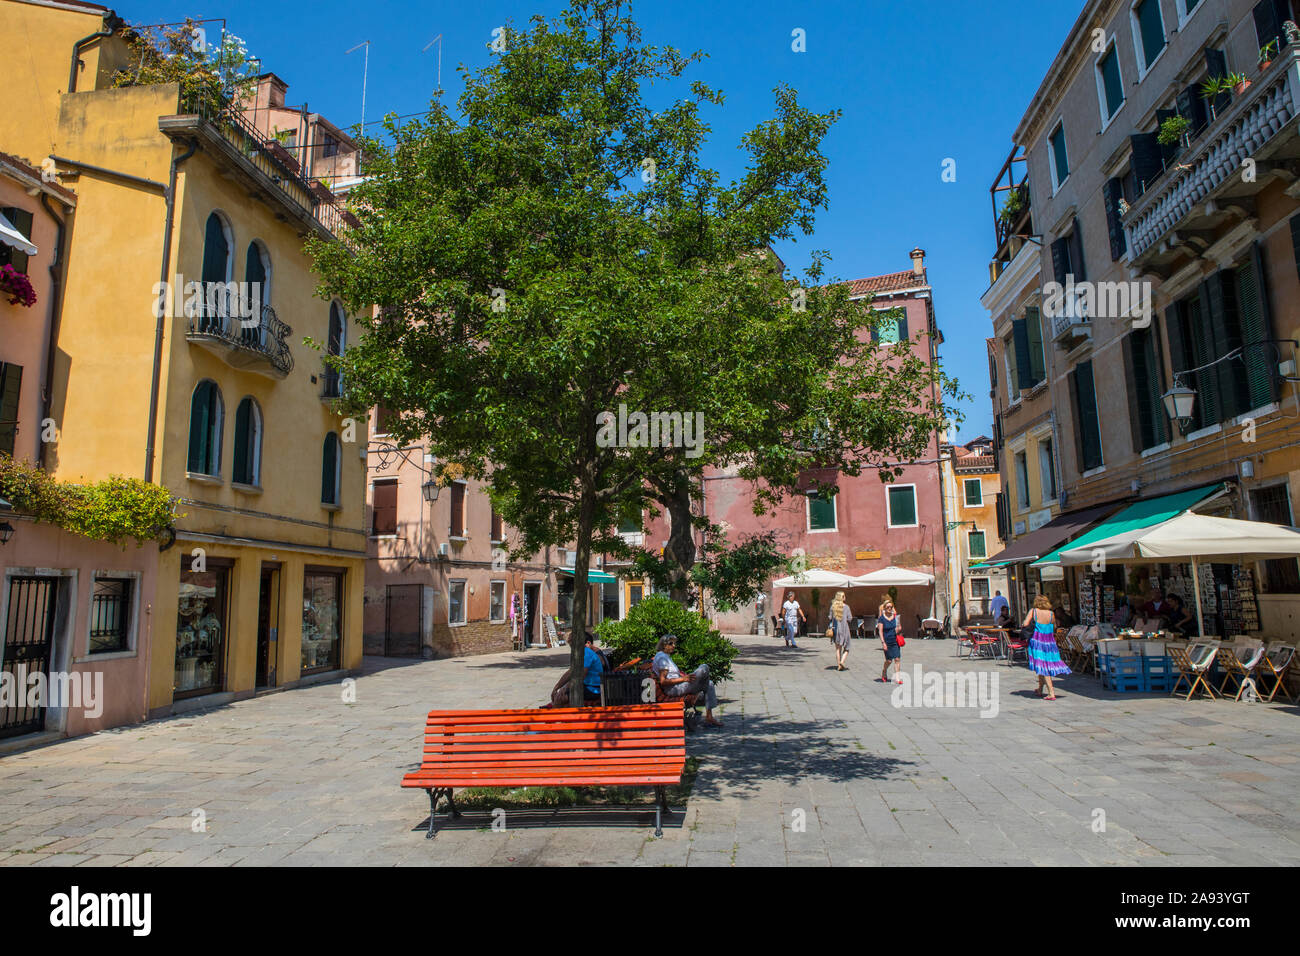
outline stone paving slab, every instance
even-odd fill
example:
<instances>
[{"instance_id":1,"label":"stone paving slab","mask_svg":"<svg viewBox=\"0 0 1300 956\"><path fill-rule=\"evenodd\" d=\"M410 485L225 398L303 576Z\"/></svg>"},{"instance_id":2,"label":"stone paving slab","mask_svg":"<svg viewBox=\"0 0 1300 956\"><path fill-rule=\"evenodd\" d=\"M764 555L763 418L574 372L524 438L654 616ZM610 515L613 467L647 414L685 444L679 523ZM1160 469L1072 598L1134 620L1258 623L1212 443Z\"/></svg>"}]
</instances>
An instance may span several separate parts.
<instances>
[{"instance_id":1,"label":"stone paving slab","mask_svg":"<svg viewBox=\"0 0 1300 956\"><path fill-rule=\"evenodd\" d=\"M349 704L336 684L319 684L0 757L0 866L501 865L771 866L776 865L1295 865L1300 862L1299 707L1108 693L1091 677L1073 675L1059 682L1057 702L1038 700L1031 673L997 662L957 660L954 641L911 642L904 667L996 678L996 710L934 706L893 704L898 687L877 682L879 657L866 643L855 646L847 673L835 672L829 642L813 641L791 650L770 639L742 636L733 679L720 689L725 727L688 736L688 752L701 762L688 803L666 821L663 839L652 837L652 808L588 807L508 812L505 832L494 832L487 813L467 814L426 841L427 797L398 787L402 775L419 764L424 716L433 707L530 707L543 701L567 659L564 649L425 662L369 658Z\"/></svg>"}]
</instances>

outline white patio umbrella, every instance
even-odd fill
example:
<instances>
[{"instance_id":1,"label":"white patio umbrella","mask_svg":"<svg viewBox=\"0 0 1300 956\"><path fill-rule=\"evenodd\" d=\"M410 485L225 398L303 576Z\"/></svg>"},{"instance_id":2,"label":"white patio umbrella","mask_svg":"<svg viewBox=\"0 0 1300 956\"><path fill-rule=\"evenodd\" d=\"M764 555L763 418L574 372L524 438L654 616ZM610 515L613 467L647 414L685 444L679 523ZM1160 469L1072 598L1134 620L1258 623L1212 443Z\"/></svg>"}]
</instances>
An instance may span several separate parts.
<instances>
[{"instance_id":1,"label":"white patio umbrella","mask_svg":"<svg viewBox=\"0 0 1300 956\"><path fill-rule=\"evenodd\" d=\"M772 585L773 588L850 588L856 585L855 579L838 572L829 571L818 568L811 568L802 572L775 580Z\"/></svg>"},{"instance_id":2,"label":"white patio umbrella","mask_svg":"<svg viewBox=\"0 0 1300 956\"><path fill-rule=\"evenodd\" d=\"M934 575L923 572L918 572L893 566L888 567L864 574L853 579L860 586L888 587L893 586L932 586L935 581Z\"/></svg>"},{"instance_id":3,"label":"white patio umbrella","mask_svg":"<svg viewBox=\"0 0 1300 956\"><path fill-rule=\"evenodd\" d=\"M1169 520L1142 530L1126 532L1059 553L1062 566L1084 565L1099 559L1120 563L1141 562L1156 559L1185 559L1191 562L1198 628L1203 633L1198 563L1206 558L1236 559L1232 562L1275 558L1300 557L1300 529L1271 523L1216 517L1186 512Z\"/></svg>"}]
</instances>

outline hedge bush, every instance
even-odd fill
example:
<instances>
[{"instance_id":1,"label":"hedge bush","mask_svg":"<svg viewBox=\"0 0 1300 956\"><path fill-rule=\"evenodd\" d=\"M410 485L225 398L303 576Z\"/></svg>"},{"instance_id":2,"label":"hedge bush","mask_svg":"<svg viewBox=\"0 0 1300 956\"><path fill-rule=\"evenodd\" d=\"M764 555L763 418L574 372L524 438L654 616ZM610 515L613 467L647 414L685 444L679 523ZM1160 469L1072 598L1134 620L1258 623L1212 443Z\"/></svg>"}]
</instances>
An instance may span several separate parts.
<instances>
[{"instance_id":1,"label":"hedge bush","mask_svg":"<svg viewBox=\"0 0 1300 956\"><path fill-rule=\"evenodd\" d=\"M611 661L617 665L637 657L647 661L653 658L658 640L665 634L672 633L678 637L677 649L673 656L680 669L685 675L707 662L711 678L715 681L728 680L732 674L731 663L738 653L738 648L709 625L706 620L665 595L652 595L631 609L625 619L620 621L605 620L596 629L597 638L611 649Z\"/></svg>"}]
</instances>

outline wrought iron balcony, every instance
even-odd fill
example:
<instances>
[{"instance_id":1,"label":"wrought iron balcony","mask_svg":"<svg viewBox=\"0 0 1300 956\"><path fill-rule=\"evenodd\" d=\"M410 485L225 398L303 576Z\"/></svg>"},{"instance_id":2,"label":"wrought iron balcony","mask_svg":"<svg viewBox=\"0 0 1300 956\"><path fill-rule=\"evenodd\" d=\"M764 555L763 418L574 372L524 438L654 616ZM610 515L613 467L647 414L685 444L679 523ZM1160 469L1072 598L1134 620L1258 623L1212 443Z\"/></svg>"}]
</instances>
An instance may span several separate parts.
<instances>
[{"instance_id":1,"label":"wrought iron balcony","mask_svg":"<svg viewBox=\"0 0 1300 956\"><path fill-rule=\"evenodd\" d=\"M231 367L254 372L278 379L284 379L293 368L293 359L285 339L293 329L278 319L272 306L264 305L244 319L223 309L204 308L204 314L187 318L186 340L217 355Z\"/></svg>"},{"instance_id":2,"label":"wrought iron balcony","mask_svg":"<svg viewBox=\"0 0 1300 956\"><path fill-rule=\"evenodd\" d=\"M1015 257L1033 229L1027 167L1027 158L1023 150L1017 146L1012 151L1000 170L990 190L997 251L990 265L990 281L995 282L1002 271Z\"/></svg>"},{"instance_id":3,"label":"wrought iron balcony","mask_svg":"<svg viewBox=\"0 0 1300 956\"><path fill-rule=\"evenodd\" d=\"M1286 163L1273 163L1282 144L1279 134L1293 123L1300 109L1300 54L1293 50L1286 53L1219 112L1197 138L1163 174L1147 183L1144 194L1136 199L1123 218L1130 264L1151 269L1170 264L1190 233L1196 233L1197 254L1210 244L1207 238L1232 215L1227 208L1264 188L1274 171L1294 182L1295 174Z\"/></svg>"},{"instance_id":4,"label":"wrought iron balcony","mask_svg":"<svg viewBox=\"0 0 1300 956\"><path fill-rule=\"evenodd\" d=\"M326 402L341 399L343 394L342 385L342 374L336 370L327 368L322 372L322 380L321 399Z\"/></svg>"}]
</instances>

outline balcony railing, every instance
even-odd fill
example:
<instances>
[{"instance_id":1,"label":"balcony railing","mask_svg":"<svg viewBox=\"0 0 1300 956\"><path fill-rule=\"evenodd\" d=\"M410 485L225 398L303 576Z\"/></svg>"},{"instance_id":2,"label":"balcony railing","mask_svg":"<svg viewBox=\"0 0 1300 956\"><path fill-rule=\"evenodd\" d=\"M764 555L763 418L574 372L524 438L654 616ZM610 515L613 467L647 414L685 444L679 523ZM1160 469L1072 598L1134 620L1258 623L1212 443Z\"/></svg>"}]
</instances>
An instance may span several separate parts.
<instances>
[{"instance_id":1,"label":"balcony railing","mask_svg":"<svg viewBox=\"0 0 1300 956\"><path fill-rule=\"evenodd\" d=\"M339 371L327 368L323 371L321 397L323 401L342 399L342 377Z\"/></svg>"},{"instance_id":2,"label":"balcony railing","mask_svg":"<svg viewBox=\"0 0 1300 956\"><path fill-rule=\"evenodd\" d=\"M1130 264L1142 259L1171 232L1186 223L1205 202L1238 184L1238 192L1252 192L1263 186L1264 172L1260 170L1255 178L1246 176L1246 159L1262 160L1261 151L1297 116L1299 56L1293 51L1278 60L1268 72L1259 77L1211 121L1192 149L1185 150L1171 168L1148 184L1144 194L1135 201L1124 218Z\"/></svg>"},{"instance_id":3,"label":"balcony railing","mask_svg":"<svg viewBox=\"0 0 1300 956\"><path fill-rule=\"evenodd\" d=\"M271 306L264 305L244 319L223 309L203 308L203 314L187 318L186 340L212 351L233 367L256 372L276 378L285 378L293 368L294 362L286 341L293 329L279 320Z\"/></svg>"},{"instance_id":4,"label":"balcony railing","mask_svg":"<svg viewBox=\"0 0 1300 956\"><path fill-rule=\"evenodd\" d=\"M283 199L314 219L332 235L337 236L344 224L355 225L355 217L342 208L329 189L317 180L308 180L301 173L298 165L275 140L267 139L252 125L240 110L217 95L203 91L182 94L180 108L182 114L196 116L203 120L262 174Z\"/></svg>"},{"instance_id":5,"label":"balcony railing","mask_svg":"<svg viewBox=\"0 0 1300 956\"><path fill-rule=\"evenodd\" d=\"M1026 156L1020 147L1015 147L1002 166L990 190L996 245L996 252L990 267L991 281L995 281L1000 273L1015 257L1024 241L1024 237L1033 232Z\"/></svg>"}]
</instances>

